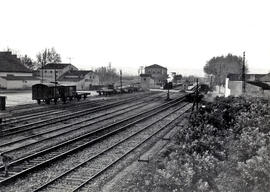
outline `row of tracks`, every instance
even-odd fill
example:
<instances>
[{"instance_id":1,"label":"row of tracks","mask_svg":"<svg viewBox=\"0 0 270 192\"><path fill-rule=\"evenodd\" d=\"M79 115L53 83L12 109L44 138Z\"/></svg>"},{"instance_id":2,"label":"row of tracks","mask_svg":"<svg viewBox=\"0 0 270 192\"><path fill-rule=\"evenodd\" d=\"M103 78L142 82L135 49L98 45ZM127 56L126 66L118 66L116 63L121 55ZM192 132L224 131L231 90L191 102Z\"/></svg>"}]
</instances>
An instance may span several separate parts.
<instances>
[{"instance_id":1,"label":"row of tracks","mask_svg":"<svg viewBox=\"0 0 270 192\"><path fill-rule=\"evenodd\" d=\"M8 178L0 177L0 184L6 184L29 173L47 166L50 164L63 159L88 147L100 142L104 141L108 138L121 132L136 124L173 107L177 108L171 112L152 124L141 129L136 129L137 132L120 141L116 144L90 158L76 166L66 171L59 176L49 181L42 186L35 189L36 190L41 190L46 188L56 181L62 180L64 178L69 178L68 174L73 173L85 166L90 162L100 159L102 159L102 155L114 153L117 147L129 141L129 140L137 135L141 134L156 123L161 120L181 109L188 104L185 104L179 107L179 103L183 103L183 96L177 99L158 106L140 113L99 128L59 144L45 149L16 160L10 164L10 175ZM159 131L155 132L151 131L149 138L147 138L130 148L120 147L121 149L125 149L125 152L120 152L121 156L101 169L88 179L82 179L76 182L77 186L70 187L69 189L75 190L79 189L99 175L111 166L145 142L156 134L167 127L167 125L174 121L173 119L170 123L164 125ZM123 111L118 114L114 113L119 116L120 114L127 113L126 109L135 110L136 107L139 108L146 104L138 102L131 106L122 108ZM87 127L98 122L92 122L89 124L84 124L83 127ZM0 167L0 170L3 171L4 167ZM14 151L13 149L8 152ZM55 187L58 191L59 188ZM20 147L16 149L25 147ZM80 125L78 129L80 129Z\"/></svg>"},{"instance_id":2,"label":"row of tracks","mask_svg":"<svg viewBox=\"0 0 270 192\"><path fill-rule=\"evenodd\" d=\"M131 97L127 99L122 99L124 100L110 102L107 104L102 105L95 107L93 107L91 102L91 106L90 106L85 105L82 110L81 106L76 108L77 110L70 112L72 113L63 112L63 114L55 114L51 116L47 116L53 112L49 112L41 115L43 116L41 117L47 117L44 119L38 120L28 123L20 125L14 127L10 127L3 125L3 127L1 131L1 135L0 137L5 137L16 134L31 130L61 122L71 119L80 117L92 113L103 110L108 109L114 106L118 106L124 103L125 103L140 99L143 96L139 95L137 96Z\"/></svg>"},{"instance_id":3,"label":"row of tracks","mask_svg":"<svg viewBox=\"0 0 270 192\"><path fill-rule=\"evenodd\" d=\"M24 155L33 151L28 148L32 146L36 151L41 149L34 144L46 145L43 142L48 142L53 145L52 139L58 140L62 137L66 140L70 138L69 133L73 133L73 137L80 134L90 131L86 128L92 125L96 125L100 122L105 122L111 119L124 114L130 111L140 108L146 100L150 101L150 100L154 101L155 100L160 99L160 94L155 94L145 98L141 95L133 97L134 98L125 99L115 102L107 103L107 104L85 110L78 111L71 115L67 115L59 116L49 119L44 120L37 122L16 127L11 129L3 130L0 145L0 151L7 153L15 152L20 153ZM21 149L24 150L27 146L27 152L17 151ZM58 121L59 125L55 126ZM129 102L131 104L124 105ZM10 155L14 157L14 153ZM131 103L135 101L139 102Z\"/></svg>"},{"instance_id":4,"label":"row of tracks","mask_svg":"<svg viewBox=\"0 0 270 192\"><path fill-rule=\"evenodd\" d=\"M96 100L88 100L78 103L68 103L64 105L56 105L48 106L38 107L35 109L33 109L33 106L26 108L24 112L19 114L15 113L11 117L7 118L5 118L3 123L2 126L9 127L13 127L15 123L16 124L26 124L30 121L31 122L33 122L45 117L47 118L53 116L66 113L71 113L77 110L86 109L86 108L98 106L104 103L104 101L105 100L96 98ZM112 101L117 100L117 98L106 98L107 101ZM144 93L140 93L140 95L145 95Z\"/></svg>"},{"instance_id":5,"label":"row of tracks","mask_svg":"<svg viewBox=\"0 0 270 192\"><path fill-rule=\"evenodd\" d=\"M54 125L52 130L50 127L43 128L42 126L41 131L35 131L35 135L31 129L31 134L26 134L23 136L21 135L10 141L5 142L0 145L0 149L6 153L8 153L12 156L18 158L22 155L33 153L33 151L38 151L49 145L54 145L62 141L68 140L76 136L87 133L93 129L95 129L91 127L96 127L104 125L109 123L113 120L114 121L119 120L125 116L128 117L131 113L138 112L149 105L145 105L145 99L142 101L138 101L127 104L124 103L132 101L133 100L125 100L118 103L118 105L125 104L120 107L113 107L105 112L103 110L99 115L98 111L102 109L92 111L93 114L89 117L84 119L80 119L76 121L72 120L72 122L70 123L55 127ZM159 97L149 97L148 100L152 100L152 102L159 99Z\"/></svg>"}]
</instances>

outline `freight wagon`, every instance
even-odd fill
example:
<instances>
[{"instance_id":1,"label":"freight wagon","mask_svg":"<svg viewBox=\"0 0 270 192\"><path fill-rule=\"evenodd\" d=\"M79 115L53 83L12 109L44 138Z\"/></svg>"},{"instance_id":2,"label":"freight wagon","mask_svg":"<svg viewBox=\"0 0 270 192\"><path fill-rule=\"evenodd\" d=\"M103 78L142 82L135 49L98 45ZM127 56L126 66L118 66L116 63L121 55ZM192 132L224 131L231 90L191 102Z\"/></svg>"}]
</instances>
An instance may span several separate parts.
<instances>
[{"instance_id":1,"label":"freight wagon","mask_svg":"<svg viewBox=\"0 0 270 192\"><path fill-rule=\"evenodd\" d=\"M36 100L39 105L43 100L46 104L50 104L51 100L52 101L56 104L58 100L62 100L64 104L67 100L71 100L70 101L75 98L77 98L79 101L82 97L86 98L89 93L77 93L76 90L76 86L74 85L65 85L50 83L45 83L41 84L36 84L32 86L32 100Z\"/></svg>"}]
</instances>

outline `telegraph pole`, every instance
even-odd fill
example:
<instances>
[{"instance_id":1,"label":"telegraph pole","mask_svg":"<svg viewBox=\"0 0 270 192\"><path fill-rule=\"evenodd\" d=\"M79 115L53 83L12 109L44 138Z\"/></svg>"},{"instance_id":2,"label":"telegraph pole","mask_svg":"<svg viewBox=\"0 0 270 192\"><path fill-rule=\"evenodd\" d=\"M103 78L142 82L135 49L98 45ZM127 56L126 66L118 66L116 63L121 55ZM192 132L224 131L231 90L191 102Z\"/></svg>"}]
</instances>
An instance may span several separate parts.
<instances>
[{"instance_id":1,"label":"telegraph pole","mask_svg":"<svg viewBox=\"0 0 270 192\"><path fill-rule=\"evenodd\" d=\"M56 84L57 83L56 80L56 69L54 69L54 81L55 79L54 83Z\"/></svg>"},{"instance_id":2,"label":"telegraph pole","mask_svg":"<svg viewBox=\"0 0 270 192\"><path fill-rule=\"evenodd\" d=\"M198 77L196 80L196 98L195 96L196 100L196 109L198 112L198 108L199 96L199 88Z\"/></svg>"},{"instance_id":3,"label":"telegraph pole","mask_svg":"<svg viewBox=\"0 0 270 192\"><path fill-rule=\"evenodd\" d=\"M122 70L120 70L120 91L122 94Z\"/></svg>"},{"instance_id":4,"label":"telegraph pole","mask_svg":"<svg viewBox=\"0 0 270 192\"><path fill-rule=\"evenodd\" d=\"M244 94L246 92L246 88L245 75L245 52L243 52L243 60L242 75L242 90Z\"/></svg>"},{"instance_id":5,"label":"telegraph pole","mask_svg":"<svg viewBox=\"0 0 270 192\"><path fill-rule=\"evenodd\" d=\"M44 65L42 61L41 66L41 77L42 75L41 83L43 83L43 71Z\"/></svg>"}]
</instances>

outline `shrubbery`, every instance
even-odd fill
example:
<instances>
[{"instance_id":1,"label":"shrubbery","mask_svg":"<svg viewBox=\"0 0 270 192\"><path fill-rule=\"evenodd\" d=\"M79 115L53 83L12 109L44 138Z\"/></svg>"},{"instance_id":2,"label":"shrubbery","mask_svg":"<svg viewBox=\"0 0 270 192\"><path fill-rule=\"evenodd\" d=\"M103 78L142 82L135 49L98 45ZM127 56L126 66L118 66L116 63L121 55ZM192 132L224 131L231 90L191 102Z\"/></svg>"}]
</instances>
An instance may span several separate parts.
<instances>
[{"instance_id":1,"label":"shrubbery","mask_svg":"<svg viewBox=\"0 0 270 192\"><path fill-rule=\"evenodd\" d=\"M173 144L167 149L163 151L155 168L148 170L152 176L147 175L152 187L150 191L228 191L232 192L241 191L245 192L254 191L258 191L262 192L270 190L270 107L267 102L260 99L250 98L230 98L217 98L215 102L207 104L197 112L191 115L189 124L182 129L178 134Z\"/></svg>"}]
</instances>

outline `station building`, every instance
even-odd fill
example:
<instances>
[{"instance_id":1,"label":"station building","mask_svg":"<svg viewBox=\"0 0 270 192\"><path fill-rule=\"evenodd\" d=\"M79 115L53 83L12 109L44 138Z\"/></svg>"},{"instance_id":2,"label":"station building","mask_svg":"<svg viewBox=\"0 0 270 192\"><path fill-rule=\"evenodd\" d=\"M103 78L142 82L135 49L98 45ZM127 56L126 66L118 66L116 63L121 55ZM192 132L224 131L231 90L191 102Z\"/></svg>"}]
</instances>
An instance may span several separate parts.
<instances>
[{"instance_id":1,"label":"station building","mask_svg":"<svg viewBox=\"0 0 270 192\"><path fill-rule=\"evenodd\" d=\"M143 89L158 88L163 87L167 80L168 76L167 72L167 68L161 66L156 64L155 64L145 67L145 73L140 75L141 79L141 85Z\"/></svg>"}]
</instances>

